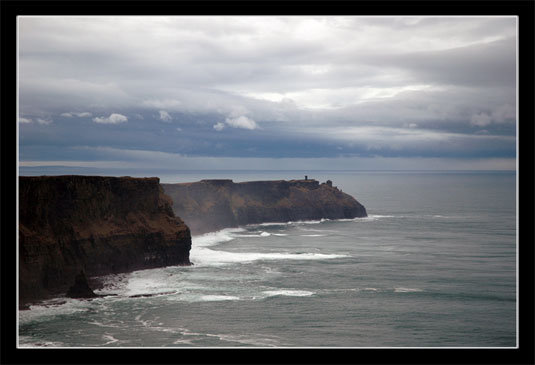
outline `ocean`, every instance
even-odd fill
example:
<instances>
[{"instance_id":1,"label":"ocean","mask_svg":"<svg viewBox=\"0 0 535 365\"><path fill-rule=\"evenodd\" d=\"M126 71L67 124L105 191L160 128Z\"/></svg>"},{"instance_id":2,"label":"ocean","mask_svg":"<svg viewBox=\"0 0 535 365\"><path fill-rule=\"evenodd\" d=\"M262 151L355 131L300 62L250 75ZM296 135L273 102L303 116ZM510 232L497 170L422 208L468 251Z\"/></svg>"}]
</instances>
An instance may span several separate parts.
<instances>
[{"instance_id":1,"label":"ocean","mask_svg":"<svg viewBox=\"0 0 535 365\"><path fill-rule=\"evenodd\" d=\"M517 237L516 173L479 172L344 172L308 171L308 177L323 182L329 179L342 191L350 194L367 208L367 218L290 222L272 222L227 229L193 237L190 258L194 265L159 268L103 277L104 286L97 293L115 295L91 300L76 300L62 297L46 301L19 312L19 347L300 347L394 348L399 347L515 347L517 343ZM194 181L210 178L230 178L236 181L296 179L305 177L291 172L214 172L159 175L165 183Z\"/></svg>"}]
</instances>

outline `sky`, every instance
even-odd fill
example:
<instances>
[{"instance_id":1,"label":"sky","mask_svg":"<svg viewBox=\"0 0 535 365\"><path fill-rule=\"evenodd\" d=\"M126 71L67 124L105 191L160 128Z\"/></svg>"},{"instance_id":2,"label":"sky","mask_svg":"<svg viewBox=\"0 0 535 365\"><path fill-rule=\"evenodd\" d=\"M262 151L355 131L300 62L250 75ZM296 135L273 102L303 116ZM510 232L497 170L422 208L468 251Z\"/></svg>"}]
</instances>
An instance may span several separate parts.
<instances>
[{"instance_id":1,"label":"sky","mask_svg":"<svg viewBox=\"0 0 535 365\"><path fill-rule=\"evenodd\" d=\"M87 169L98 168L166 169L173 170L252 169L421 170L516 170L517 120L517 17L469 17L243 16L134 16L18 17L18 105L19 167L28 168L59 166Z\"/></svg>"}]
</instances>

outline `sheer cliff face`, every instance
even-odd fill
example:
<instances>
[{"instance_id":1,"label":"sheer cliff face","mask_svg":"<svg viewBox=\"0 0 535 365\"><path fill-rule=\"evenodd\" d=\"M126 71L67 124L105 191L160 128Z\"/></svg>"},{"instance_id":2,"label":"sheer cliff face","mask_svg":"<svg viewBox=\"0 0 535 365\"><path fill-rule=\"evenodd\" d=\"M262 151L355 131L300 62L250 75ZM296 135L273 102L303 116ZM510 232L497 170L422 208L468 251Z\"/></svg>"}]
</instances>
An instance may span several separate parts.
<instances>
[{"instance_id":1,"label":"sheer cliff face","mask_svg":"<svg viewBox=\"0 0 535 365\"><path fill-rule=\"evenodd\" d=\"M178 264L188 265L191 240L189 228L172 211L172 201L164 194L157 178L104 177L90 176L41 176L41 177L19 177L19 298L21 302L41 298L66 291L80 270L85 270L88 276L108 274Z\"/></svg>"},{"instance_id":2,"label":"sheer cliff face","mask_svg":"<svg viewBox=\"0 0 535 365\"><path fill-rule=\"evenodd\" d=\"M181 216L194 234L199 234L228 227L234 227L241 225L265 222L281 222L320 219L324 218L333 219L363 217L367 216L365 207L349 195L326 183L322 184L315 180L269 181L261 181L234 183L230 180L204 180L194 183L162 184L165 191L173 200L173 208L176 214Z\"/></svg>"}]
</instances>

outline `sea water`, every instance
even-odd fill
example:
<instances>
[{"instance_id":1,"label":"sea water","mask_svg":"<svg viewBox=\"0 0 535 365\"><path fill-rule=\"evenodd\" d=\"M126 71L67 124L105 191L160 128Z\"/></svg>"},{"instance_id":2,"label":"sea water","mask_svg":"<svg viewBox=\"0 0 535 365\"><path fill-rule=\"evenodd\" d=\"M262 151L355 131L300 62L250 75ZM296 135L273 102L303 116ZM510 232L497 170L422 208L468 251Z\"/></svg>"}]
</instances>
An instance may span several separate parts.
<instances>
[{"instance_id":1,"label":"sea water","mask_svg":"<svg viewBox=\"0 0 535 365\"><path fill-rule=\"evenodd\" d=\"M322 181L332 180L334 185L353 196L367 208L368 218L290 222L272 222L227 229L193 237L190 258L195 265L190 267L175 266L101 277L104 286L97 293L115 295L89 300L58 298L32 305L30 310L19 311L19 347L396 347L515 347L517 343L517 286L516 175L512 173L492 173L308 172L309 177ZM213 172L209 174L170 175L161 177L163 182L195 181L205 178L232 178L237 181L303 178L286 172L240 173Z\"/></svg>"}]
</instances>

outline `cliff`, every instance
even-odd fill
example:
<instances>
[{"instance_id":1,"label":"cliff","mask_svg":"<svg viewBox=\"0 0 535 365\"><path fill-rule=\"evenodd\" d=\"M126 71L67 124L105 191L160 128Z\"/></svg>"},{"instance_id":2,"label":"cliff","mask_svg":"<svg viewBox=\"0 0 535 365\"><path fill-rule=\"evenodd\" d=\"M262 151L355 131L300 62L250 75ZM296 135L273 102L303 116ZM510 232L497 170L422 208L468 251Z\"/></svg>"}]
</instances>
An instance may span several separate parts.
<instances>
[{"instance_id":1,"label":"cliff","mask_svg":"<svg viewBox=\"0 0 535 365\"><path fill-rule=\"evenodd\" d=\"M195 183L162 184L166 194L172 198L174 211L181 216L194 234L199 234L228 227L265 222L283 222L303 220L313 220L325 218L332 219L363 217L367 216L365 207L352 197L333 186L330 181L320 184L317 180L265 181L259 181L235 183L231 180L203 180Z\"/></svg>"},{"instance_id":2,"label":"cliff","mask_svg":"<svg viewBox=\"0 0 535 365\"><path fill-rule=\"evenodd\" d=\"M65 292L73 283L76 276L83 270L88 277L170 265L189 265L189 251L191 247L190 229L172 211L172 201L164 194L157 178L106 177L90 176L40 176L40 177L19 177L19 299L21 303Z\"/></svg>"}]
</instances>

